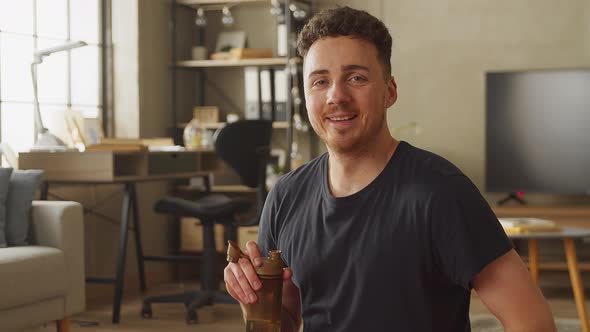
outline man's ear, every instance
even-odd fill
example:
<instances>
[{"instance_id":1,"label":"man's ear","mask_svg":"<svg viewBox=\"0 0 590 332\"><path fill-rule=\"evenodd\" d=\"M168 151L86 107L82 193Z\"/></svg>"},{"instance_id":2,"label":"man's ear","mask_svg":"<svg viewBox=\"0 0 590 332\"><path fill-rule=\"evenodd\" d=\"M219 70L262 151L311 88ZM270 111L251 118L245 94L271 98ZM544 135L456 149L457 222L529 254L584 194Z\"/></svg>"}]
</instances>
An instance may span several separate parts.
<instances>
[{"instance_id":1,"label":"man's ear","mask_svg":"<svg viewBox=\"0 0 590 332\"><path fill-rule=\"evenodd\" d=\"M387 90L385 103L387 108L391 107L396 101L397 99L397 85L393 76L390 76L389 80L387 82Z\"/></svg>"}]
</instances>

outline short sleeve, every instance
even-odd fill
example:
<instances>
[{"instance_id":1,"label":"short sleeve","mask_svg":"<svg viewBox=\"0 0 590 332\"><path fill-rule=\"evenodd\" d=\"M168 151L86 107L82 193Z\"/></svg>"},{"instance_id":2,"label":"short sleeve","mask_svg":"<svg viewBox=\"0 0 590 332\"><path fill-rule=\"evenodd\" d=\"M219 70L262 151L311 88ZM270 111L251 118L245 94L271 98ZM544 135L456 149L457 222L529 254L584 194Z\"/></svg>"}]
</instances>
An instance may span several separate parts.
<instances>
[{"instance_id":1,"label":"short sleeve","mask_svg":"<svg viewBox=\"0 0 590 332\"><path fill-rule=\"evenodd\" d=\"M440 270L453 282L468 290L472 288L471 281L484 267L513 248L512 243L503 230L497 218L475 185L465 175L456 175L451 177L437 188L429 201L429 218L434 259Z\"/></svg>"},{"instance_id":2,"label":"short sleeve","mask_svg":"<svg viewBox=\"0 0 590 332\"><path fill-rule=\"evenodd\" d=\"M261 215L259 224L258 237L257 243L261 253L264 257L269 250L273 250L277 248L277 243L275 233L272 231L275 230L277 210L278 194L278 189L276 184L267 196Z\"/></svg>"}]
</instances>

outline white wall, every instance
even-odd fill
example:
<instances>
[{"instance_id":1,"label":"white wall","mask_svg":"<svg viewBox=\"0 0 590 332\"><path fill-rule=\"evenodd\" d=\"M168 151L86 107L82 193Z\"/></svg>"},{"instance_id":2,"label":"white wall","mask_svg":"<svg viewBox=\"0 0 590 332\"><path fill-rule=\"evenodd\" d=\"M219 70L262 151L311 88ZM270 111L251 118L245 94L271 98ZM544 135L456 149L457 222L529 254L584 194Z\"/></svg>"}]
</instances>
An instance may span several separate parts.
<instances>
[{"instance_id":1,"label":"white wall","mask_svg":"<svg viewBox=\"0 0 590 332\"><path fill-rule=\"evenodd\" d=\"M366 10L384 21L393 36L394 46L392 60L393 72L397 80L399 97L397 104L391 108L388 122L391 129L416 120L421 128L420 134L402 133L399 138L406 139L414 144L445 156L460 167L482 189L484 184L484 146L485 114L484 73L491 70L578 67L590 66L589 10L590 2L586 0L555 1L547 0L492 1L478 0L378 0L372 1L351 0L347 1L319 1L319 8L331 7L336 4L349 5L354 8Z\"/></svg>"}]
</instances>

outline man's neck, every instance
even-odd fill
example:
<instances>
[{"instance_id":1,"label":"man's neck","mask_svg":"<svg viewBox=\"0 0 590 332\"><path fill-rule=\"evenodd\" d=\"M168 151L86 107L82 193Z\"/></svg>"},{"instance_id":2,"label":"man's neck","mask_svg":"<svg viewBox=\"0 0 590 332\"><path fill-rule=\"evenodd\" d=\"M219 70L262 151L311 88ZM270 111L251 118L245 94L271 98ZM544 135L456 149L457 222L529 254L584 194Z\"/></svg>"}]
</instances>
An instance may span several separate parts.
<instances>
[{"instance_id":1,"label":"man's neck","mask_svg":"<svg viewBox=\"0 0 590 332\"><path fill-rule=\"evenodd\" d=\"M370 147L365 147L361 150L345 153L339 153L329 149L328 174L328 182L331 194L335 197L343 197L351 195L363 189L375 179L383 170L389 161L398 146L399 142L389 135Z\"/></svg>"}]
</instances>

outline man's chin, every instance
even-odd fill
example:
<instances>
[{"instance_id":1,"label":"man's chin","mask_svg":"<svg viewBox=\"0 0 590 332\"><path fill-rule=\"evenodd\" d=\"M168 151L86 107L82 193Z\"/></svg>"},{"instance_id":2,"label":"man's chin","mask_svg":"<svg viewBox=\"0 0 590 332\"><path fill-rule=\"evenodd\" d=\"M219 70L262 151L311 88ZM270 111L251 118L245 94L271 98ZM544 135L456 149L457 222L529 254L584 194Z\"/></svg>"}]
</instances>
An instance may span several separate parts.
<instances>
[{"instance_id":1,"label":"man's chin","mask_svg":"<svg viewBox=\"0 0 590 332\"><path fill-rule=\"evenodd\" d=\"M352 153L359 150L360 146L363 145L353 140L324 140L324 142L330 151L335 153L342 154L347 154Z\"/></svg>"}]
</instances>

